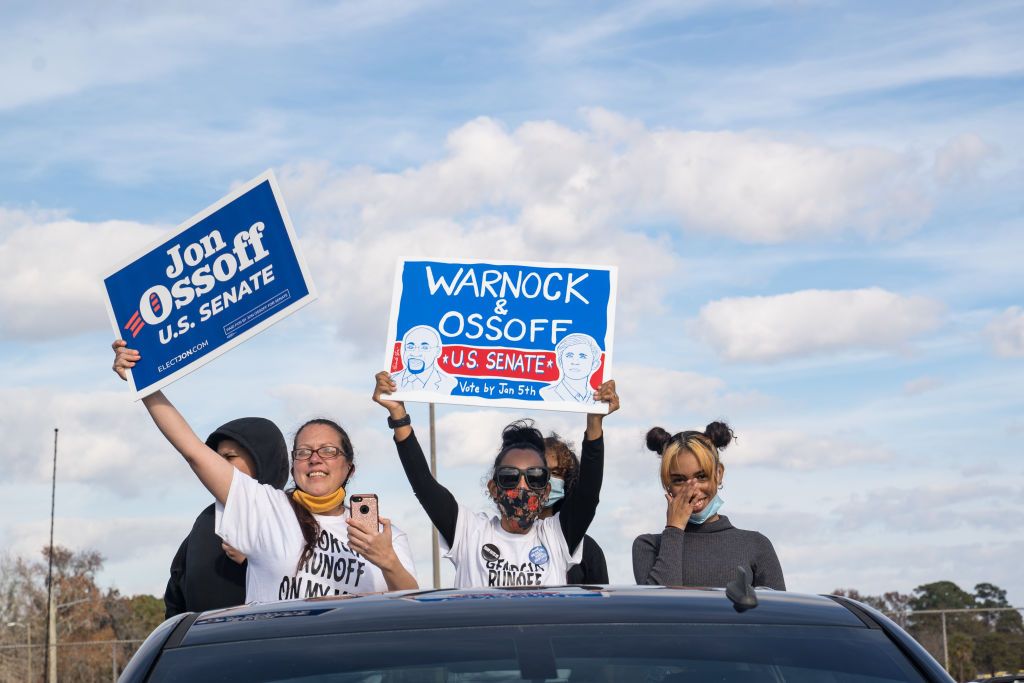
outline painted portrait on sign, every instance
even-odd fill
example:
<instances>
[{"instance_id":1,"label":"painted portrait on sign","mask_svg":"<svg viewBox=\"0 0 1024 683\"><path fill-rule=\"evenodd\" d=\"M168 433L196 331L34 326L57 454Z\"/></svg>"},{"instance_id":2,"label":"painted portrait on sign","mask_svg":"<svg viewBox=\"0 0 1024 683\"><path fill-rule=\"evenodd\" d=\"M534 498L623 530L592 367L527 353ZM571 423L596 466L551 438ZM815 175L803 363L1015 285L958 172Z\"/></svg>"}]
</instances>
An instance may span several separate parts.
<instances>
[{"instance_id":1,"label":"painted portrait on sign","mask_svg":"<svg viewBox=\"0 0 1024 683\"><path fill-rule=\"evenodd\" d=\"M546 401L573 401L581 403L595 403L593 396L594 389L590 381L594 373L600 368L602 361L602 352L596 341L589 334L573 333L564 337L555 347L556 362L559 372L559 381L539 390L541 398Z\"/></svg>"},{"instance_id":2,"label":"painted portrait on sign","mask_svg":"<svg viewBox=\"0 0 1024 683\"><path fill-rule=\"evenodd\" d=\"M440 369L437 362L442 350L441 338L436 329L425 325L420 325L409 329L403 337L401 345L402 370L391 375L401 391L427 391L450 394L457 384L457 380Z\"/></svg>"}]
</instances>

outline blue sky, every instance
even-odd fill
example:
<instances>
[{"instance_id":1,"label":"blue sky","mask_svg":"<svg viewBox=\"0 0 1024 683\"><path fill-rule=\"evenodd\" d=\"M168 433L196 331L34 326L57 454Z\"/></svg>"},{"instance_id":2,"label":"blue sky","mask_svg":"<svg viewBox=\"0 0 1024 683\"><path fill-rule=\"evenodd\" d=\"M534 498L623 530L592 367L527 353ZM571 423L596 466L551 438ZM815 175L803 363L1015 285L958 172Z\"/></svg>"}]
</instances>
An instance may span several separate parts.
<instances>
[{"instance_id":1,"label":"blue sky","mask_svg":"<svg viewBox=\"0 0 1024 683\"><path fill-rule=\"evenodd\" d=\"M175 547L209 497L112 374L99 277L109 267L268 167L276 171L321 297L316 303L166 391L200 433L242 414L266 414L289 433L308 416L327 413L350 427L360 460L359 489L380 494L382 510L413 536L420 578L429 579L428 523L404 481L380 411L368 398L381 359L395 257L441 256L611 263L621 268L615 364L624 409L608 420L608 474L593 534L605 548L614 582L632 582L628 550L636 533L660 529L664 520L654 457L640 445L647 427L695 428L725 416L741 438L726 454L725 514L773 539L792 589L821 592L849 586L871 594L948 578L967 588L986 580L1007 588L1015 605L1024 600L1021 560L1024 319L1019 261L1024 249L1021 215L1024 14L1017 3L665 2L489 5L411 1L248 3L244 14L191 2L88 8L58 3L0 11L0 429L4 439L0 539L11 553L34 554L47 537L51 429L61 427L56 539L107 556L103 580L125 592L160 592ZM441 479L466 503L487 507L480 482L502 426L518 413L440 407ZM580 439L583 421L576 415L536 414L541 426Z\"/></svg>"}]
</instances>

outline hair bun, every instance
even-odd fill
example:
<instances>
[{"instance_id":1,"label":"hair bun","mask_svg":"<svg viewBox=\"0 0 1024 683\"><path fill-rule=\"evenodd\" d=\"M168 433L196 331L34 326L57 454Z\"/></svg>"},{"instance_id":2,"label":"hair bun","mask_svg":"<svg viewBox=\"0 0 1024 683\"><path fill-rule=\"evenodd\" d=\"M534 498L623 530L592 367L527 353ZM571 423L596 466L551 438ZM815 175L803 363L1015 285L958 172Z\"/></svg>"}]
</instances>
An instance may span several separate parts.
<instances>
[{"instance_id":1,"label":"hair bun","mask_svg":"<svg viewBox=\"0 0 1024 683\"><path fill-rule=\"evenodd\" d=\"M527 445L543 455L545 451L545 443L543 434L535 426L534 420L526 419L521 419L507 425L502 432L502 452L511 446Z\"/></svg>"},{"instance_id":2,"label":"hair bun","mask_svg":"<svg viewBox=\"0 0 1024 683\"><path fill-rule=\"evenodd\" d=\"M661 455L665 447L671 439L671 435L664 429L660 427L653 427L646 433L646 445L648 449Z\"/></svg>"},{"instance_id":3,"label":"hair bun","mask_svg":"<svg viewBox=\"0 0 1024 683\"><path fill-rule=\"evenodd\" d=\"M727 423L716 421L707 425L704 431L705 436L720 450L725 449L732 441L735 437L734 433Z\"/></svg>"}]
</instances>

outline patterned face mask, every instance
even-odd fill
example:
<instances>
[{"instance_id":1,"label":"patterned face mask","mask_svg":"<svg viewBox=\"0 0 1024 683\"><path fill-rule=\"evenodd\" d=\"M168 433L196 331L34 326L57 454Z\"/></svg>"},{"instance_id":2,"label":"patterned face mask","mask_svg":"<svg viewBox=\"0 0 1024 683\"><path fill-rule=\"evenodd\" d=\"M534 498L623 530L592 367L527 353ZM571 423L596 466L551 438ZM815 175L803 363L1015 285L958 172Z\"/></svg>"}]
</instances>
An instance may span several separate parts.
<instances>
[{"instance_id":1,"label":"patterned face mask","mask_svg":"<svg viewBox=\"0 0 1024 683\"><path fill-rule=\"evenodd\" d=\"M508 519L511 524L521 530L529 529L537 519L543 507L542 500L542 494L530 489L514 488L516 489L500 489L496 502L504 518Z\"/></svg>"}]
</instances>

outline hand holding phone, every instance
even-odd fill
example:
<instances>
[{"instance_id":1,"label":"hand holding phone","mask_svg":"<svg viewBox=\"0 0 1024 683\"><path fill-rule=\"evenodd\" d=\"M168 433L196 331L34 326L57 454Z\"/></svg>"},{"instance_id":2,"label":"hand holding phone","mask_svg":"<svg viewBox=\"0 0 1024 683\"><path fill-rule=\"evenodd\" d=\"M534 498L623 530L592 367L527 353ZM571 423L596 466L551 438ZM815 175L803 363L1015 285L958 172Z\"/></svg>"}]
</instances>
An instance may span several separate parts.
<instances>
[{"instance_id":1,"label":"hand holding phone","mask_svg":"<svg viewBox=\"0 0 1024 683\"><path fill-rule=\"evenodd\" d=\"M378 499L376 494L357 494L350 497L350 513L351 519L364 529L376 533L379 528Z\"/></svg>"}]
</instances>

